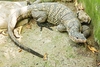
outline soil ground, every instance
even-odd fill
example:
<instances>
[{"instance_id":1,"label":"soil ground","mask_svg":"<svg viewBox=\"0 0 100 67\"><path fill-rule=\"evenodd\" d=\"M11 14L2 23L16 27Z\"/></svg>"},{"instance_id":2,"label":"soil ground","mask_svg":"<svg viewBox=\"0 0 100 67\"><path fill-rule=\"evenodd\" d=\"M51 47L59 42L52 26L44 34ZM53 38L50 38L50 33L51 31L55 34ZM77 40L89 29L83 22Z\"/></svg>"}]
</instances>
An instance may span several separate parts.
<instances>
[{"instance_id":1,"label":"soil ground","mask_svg":"<svg viewBox=\"0 0 100 67\"><path fill-rule=\"evenodd\" d=\"M22 36L19 40L21 43L42 54L44 55L46 53L48 54L48 58L47 60L43 60L43 59L33 55L34 54L31 54L25 51L14 45L14 44L8 36L3 36L5 35L0 34L0 67L96 67L96 54L92 53L84 44L77 44L70 40L70 39L67 34L67 32L63 33L57 31L56 26L50 28L54 29L53 30L53 31L49 29L44 27L41 32L40 29L40 28L33 19L32 21L31 19L30 23L31 27L30 29L26 28L30 26L26 25L25 25L22 30L21 35ZM75 11L74 4L72 3L67 3L66 5L74 11ZM92 45L95 45L94 42L92 34L89 38L91 39L89 39Z\"/></svg>"}]
</instances>

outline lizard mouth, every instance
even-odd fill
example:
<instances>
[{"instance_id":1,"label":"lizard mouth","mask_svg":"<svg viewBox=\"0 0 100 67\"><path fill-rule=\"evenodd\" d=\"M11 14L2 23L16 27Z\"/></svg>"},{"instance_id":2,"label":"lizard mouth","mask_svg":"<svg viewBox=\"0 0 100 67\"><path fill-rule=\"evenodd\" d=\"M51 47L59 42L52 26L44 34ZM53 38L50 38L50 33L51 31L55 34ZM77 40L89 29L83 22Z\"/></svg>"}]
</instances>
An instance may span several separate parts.
<instances>
[{"instance_id":1,"label":"lizard mouth","mask_svg":"<svg viewBox=\"0 0 100 67\"><path fill-rule=\"evenodd\" d=\"M69 36L71 40L75 42L76 43L84 43L88 40L84 37L85 38L81 38L70 36Z\"/></svg>"}]
</instances>

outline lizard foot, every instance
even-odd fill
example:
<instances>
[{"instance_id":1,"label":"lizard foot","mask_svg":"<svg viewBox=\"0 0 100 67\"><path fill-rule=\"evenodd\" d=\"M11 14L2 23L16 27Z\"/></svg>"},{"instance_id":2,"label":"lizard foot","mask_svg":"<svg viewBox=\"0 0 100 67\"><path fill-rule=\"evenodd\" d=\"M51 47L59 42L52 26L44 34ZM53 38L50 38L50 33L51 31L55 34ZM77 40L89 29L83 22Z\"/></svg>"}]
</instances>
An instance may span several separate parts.
<instances>
[{"instance_id":1,"label":"lizard foot","mask_svg":"<svg viewBox=\"0 0 100 67\"><path fill-rule=\"evenodd\" d=\"M22 27L24 26L21 26L15 29L14 30L14 35L18 38L22 37L21 36L20 33L21 35Z\"/></svg>"}]
</instances>

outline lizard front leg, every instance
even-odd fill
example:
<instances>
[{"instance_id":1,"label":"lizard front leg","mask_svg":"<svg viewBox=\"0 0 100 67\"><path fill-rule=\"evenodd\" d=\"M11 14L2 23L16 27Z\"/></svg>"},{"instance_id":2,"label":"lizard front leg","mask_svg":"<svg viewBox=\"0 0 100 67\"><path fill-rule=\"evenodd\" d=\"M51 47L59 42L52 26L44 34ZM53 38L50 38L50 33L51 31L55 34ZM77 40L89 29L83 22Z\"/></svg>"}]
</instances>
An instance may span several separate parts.
<instances>
[{"instance_id":1,"label":"lizard front leg","mask_svg":"<svg viewBox=\"0 0 100 67\"><path fill-rule=\"evenodd\" d=\"M40 11L36 9L35 9L33 10L32 11L32 16L35 20L36 19L37 22L42 23L46 21L47 17L47 13L44 11Z\"/></svg>"},{"instance_id":2,"label":"lizard front leg","mask_svg":"<svg viewBox=\"0 0 100 67\"><path fill-rule=\"evenodd\" d=\"M32 16L35 20L36 19L37 24L40 28L40 31L42 31L42 27L43 27L45 26L41 23L44 23L47 19L47 13L44 11L40 11L36 9L35 9L33 10L32 11Z\"/></svg>"},{"instance_id":3,"label":"lizard front leg","mask_svg":"<svg viewBox=\"0 0 100 67\"><path fill-rule=\"evenodd\" d=\"M60 24L57 26L57 30L60 32L62 32L66 31L66 27L62 24Z\"/></svg>"}]
</instances>

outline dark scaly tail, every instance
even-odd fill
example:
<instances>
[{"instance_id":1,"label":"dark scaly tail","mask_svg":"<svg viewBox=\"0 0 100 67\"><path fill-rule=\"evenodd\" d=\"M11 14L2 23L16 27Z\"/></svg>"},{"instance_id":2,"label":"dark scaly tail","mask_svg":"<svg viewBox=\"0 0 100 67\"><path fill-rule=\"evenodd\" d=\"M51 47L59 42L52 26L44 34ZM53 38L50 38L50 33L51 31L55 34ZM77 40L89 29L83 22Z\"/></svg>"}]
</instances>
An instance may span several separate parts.
<instances>
[{"instance_id":1,"label":"dark scaly tail","mask_svg":"<svg viewBox=\"0 0 100 67\"><path fill-rule=\"evenodd\" d=\"M44 56L39 53L33 50L32 49L25 46L18 42L15 36L14 35L12 28L11 30L9 23L8 25L8 32L9 36L11 39L15 44L17 46L24 50L37 56L41 58L44 58L42 57Z\"/></svg>"}]
</instances>

